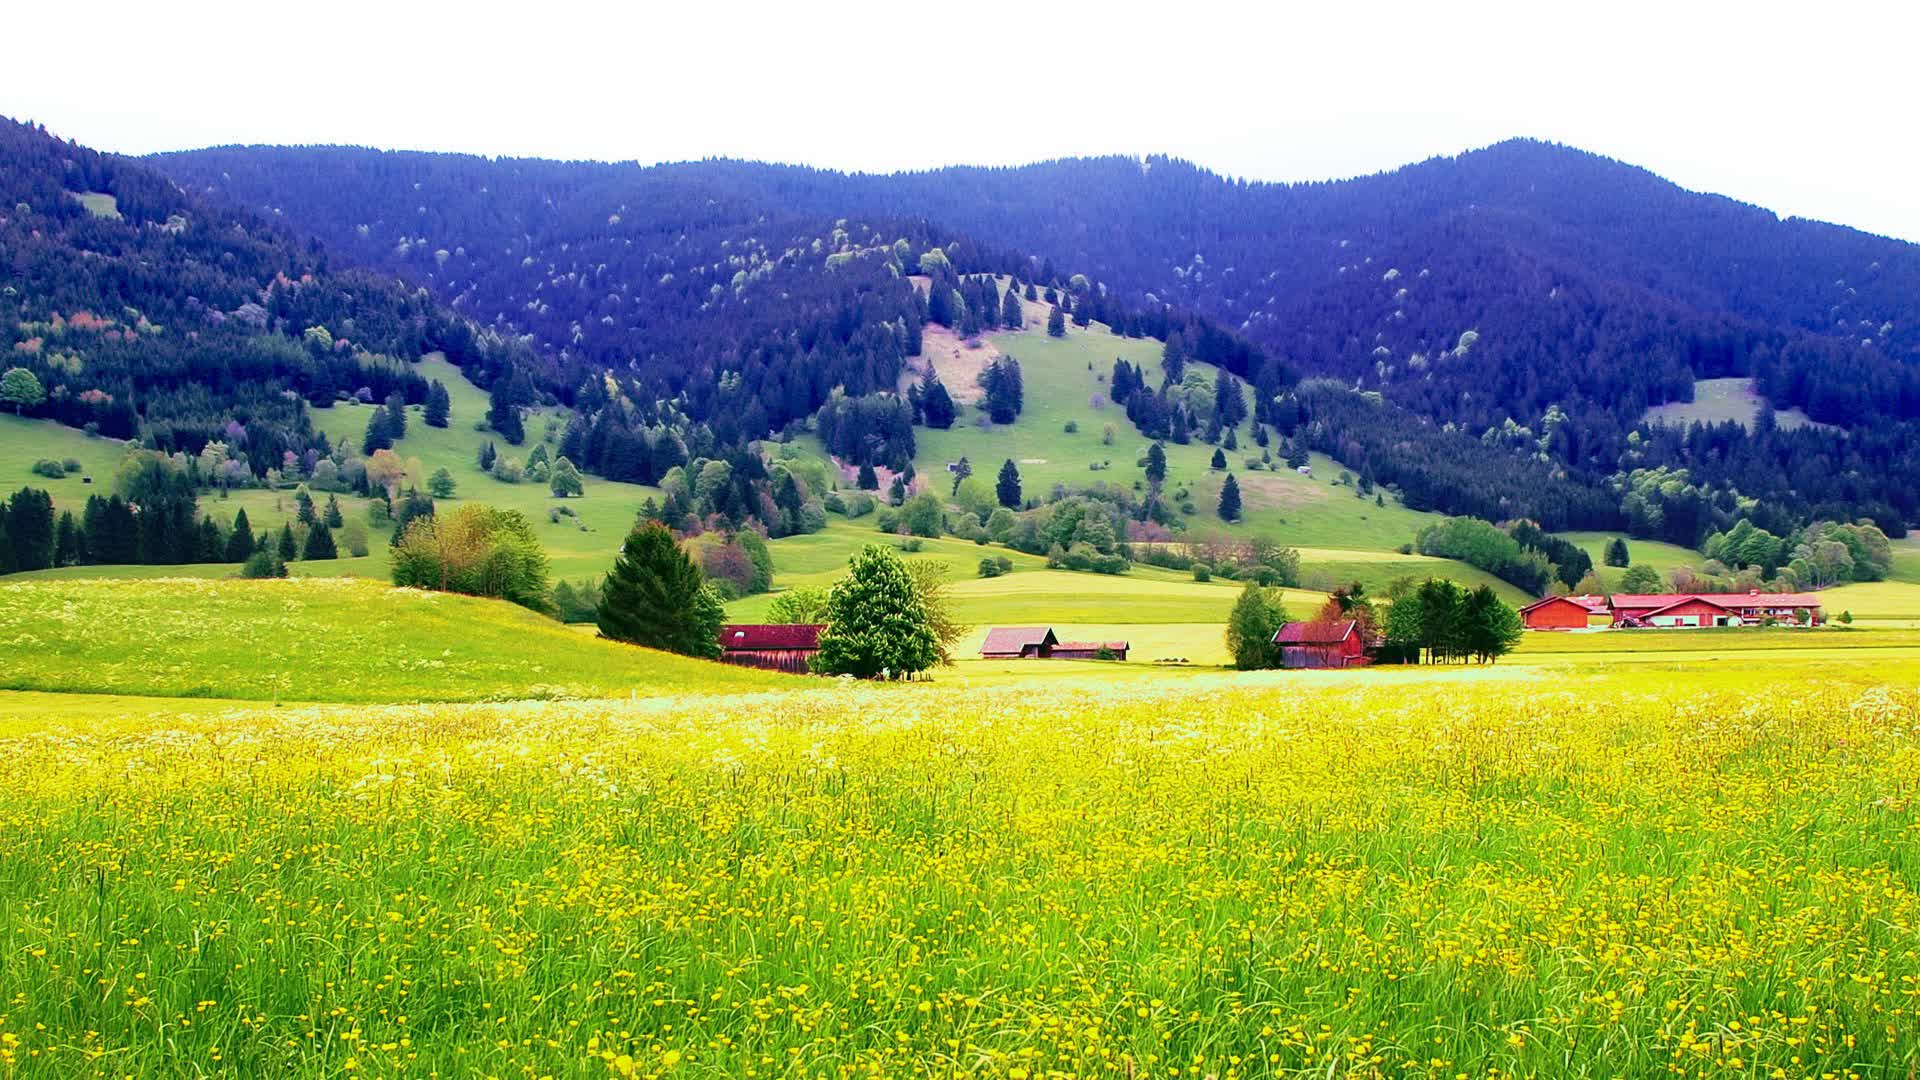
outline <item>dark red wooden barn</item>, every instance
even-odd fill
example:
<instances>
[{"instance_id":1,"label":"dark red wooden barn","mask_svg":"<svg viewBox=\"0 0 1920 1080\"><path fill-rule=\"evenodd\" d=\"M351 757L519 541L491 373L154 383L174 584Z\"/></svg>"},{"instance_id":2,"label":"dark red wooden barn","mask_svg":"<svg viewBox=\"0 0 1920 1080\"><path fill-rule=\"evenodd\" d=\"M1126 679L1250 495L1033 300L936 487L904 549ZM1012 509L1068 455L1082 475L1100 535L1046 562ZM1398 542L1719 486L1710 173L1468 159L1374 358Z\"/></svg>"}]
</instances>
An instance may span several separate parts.
<instances>
[{"instance_id":1,"label":"dark red wooden barn","mask_svg":"<svg viewBox=\"0 0 1920 1080\"><path fill-rule=\"evenodd\" d=\"M1291 622L1284 625L1275 635L1273 643L1281 649L1282 668L1340 668L1366 665L1369 661L1366 652L1367 642L1356 620L1339 621Z\"/></svg>"},{"instance_id":2,"label":"dark red wooden barn","mask_svg":"<svg viewBox=\"0 0 1920 1080\"><path fill-rule=\"evenodd\" d=\"M807 673L810 661L819 650L819 638L825 626L818 624L728 624L721 627L722 662L744 666L794 673Z\"/></svg>"}]
</instances>

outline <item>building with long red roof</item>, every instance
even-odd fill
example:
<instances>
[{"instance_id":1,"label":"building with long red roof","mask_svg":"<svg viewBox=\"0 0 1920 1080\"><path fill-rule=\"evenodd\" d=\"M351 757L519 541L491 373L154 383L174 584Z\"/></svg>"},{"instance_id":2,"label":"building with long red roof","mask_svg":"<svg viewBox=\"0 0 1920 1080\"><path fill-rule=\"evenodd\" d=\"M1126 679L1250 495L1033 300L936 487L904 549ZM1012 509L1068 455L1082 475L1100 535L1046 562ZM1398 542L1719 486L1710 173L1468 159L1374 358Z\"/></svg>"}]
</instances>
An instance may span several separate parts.
<instances>
[{"instance_id":1,"label":"building with long red roof","mask_svg":"<svg viewBox=\"0 0 1920 1080\"><path fill-rule=\"evenodd\" d=\"M1815 593L1776 593L1755 591L1739 593L1616 594L1610 597L1586 595L1546 597L1519 610L1526 628L1538 630L1571 630L1600 625L1623 628L1697 628L1753 626L1769 623L1815 626L1825 623L1822 600Z\"/></svg>"}]
</instances>

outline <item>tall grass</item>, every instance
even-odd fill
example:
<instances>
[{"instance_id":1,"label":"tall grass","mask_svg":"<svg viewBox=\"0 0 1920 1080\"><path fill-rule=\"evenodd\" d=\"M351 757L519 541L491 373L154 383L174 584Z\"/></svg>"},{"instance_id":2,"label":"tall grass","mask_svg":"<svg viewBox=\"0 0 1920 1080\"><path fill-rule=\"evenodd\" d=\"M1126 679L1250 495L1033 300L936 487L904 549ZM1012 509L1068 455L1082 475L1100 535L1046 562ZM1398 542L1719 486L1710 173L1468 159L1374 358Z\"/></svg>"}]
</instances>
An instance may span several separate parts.
<instances>
[{"instance_id":1,"label":"tall grass","mask_svg":"<svg viewBox=\"0 0 1920 1080\"><path fill-rule=\"evenodd\" d=\"M1222 677L1117 686L1091 680L979 690L815 684L792 693L646 701L239 710L101 728L46 717L0 738L0 1059L31 1074L851 1076L1907 1076L1920 1060L1920 816L1917 668L1807 667L1785 660L1726 676L1616 669L1544 679L1518 672Z\"/></svg>"}]
</instances>

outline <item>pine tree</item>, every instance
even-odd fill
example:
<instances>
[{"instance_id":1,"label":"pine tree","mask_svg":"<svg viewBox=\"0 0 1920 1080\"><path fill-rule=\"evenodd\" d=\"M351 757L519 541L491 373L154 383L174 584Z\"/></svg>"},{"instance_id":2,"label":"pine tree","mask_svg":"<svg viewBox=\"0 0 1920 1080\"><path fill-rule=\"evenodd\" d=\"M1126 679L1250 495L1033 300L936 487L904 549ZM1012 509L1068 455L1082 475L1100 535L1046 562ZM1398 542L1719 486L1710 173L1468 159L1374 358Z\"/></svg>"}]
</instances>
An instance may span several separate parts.
<instances>
[{"instance_id":1,"label":"pine tree","mask_svg":"<svg viewBox=\"0 0 1920 1080\"><path fill-rule=\"evenodd\" d=\"M54 554L54 566L80 566L85 560L85 555L81 532L78 524L71 511L61 513L56 532Z\"/></svg>"},{"instance_id":2,"label":"pine tree","mask_svg":"<svg viewBox=\"0 0 1920 1080\"><path fill-rule=\"evenodd\" d=\"M310 492L303 486L296 490L294 497L296 505L296 520L303 525L312 525L316 520L316 512Z\"/></svg>"},{"instance_id":3,"label":"pine tree","mask_svg":"<svg viewBox=\"0 0 1920 1080\"><path fill-rule=\"evenodd\" d=\"M870 544L851 559L848 574L833 586L828 599L827 627L812 665L816 672L870 678L885 675L899 677L928 669L939 661L939 645L914 581L904 565L888 548Z\"/></svg>"},{"instance_id":4,"label":"pine tree","mask_svg":"<svg viewBox=\"0 0 1920 1080\"><path fill-rule=\"evenodd\" d=\"M284 523L279 534L276 548L278 556L283 562L293 560L297 555L296 543L290 525Z\"/></svg>"},{"instance_id":5,"label":"pine tree","mask_svg":"<svg viewBox=\"0 0 1920 1080\"><path fill-rule=\"evenodd\" d=\"M444 467L438 469L429 477L427 482L429 494L433 497L441 499L452 498L456 491L456 481L448 469Z\"/></svg>"},{"instance_id":6,"label":"pine tree","mask_svg":"<svg viewBox=\"0 0 1920 1080\"><path fill-rule=\"evenodd\" d=\"M374 409L370 417L362 443L362 455L371 456L376 450L389 449L393 446L393 435L390 428L390 415L383 407Z\"/></svg>"},{"instance_id":7,"label":"pine tree","mask_svg":"<svg viewBox=\"0 0 1920 1080\"><path fill-rule=\"evenodd\" d=\"M1630 565L1630 553L1623 537L1615 537L1610 540L1605 549L1603 558L1604 564L1610 567L1626 567Z\"/></svg>"},{"instance_id":8,"label":"pine tree","mask_svg":"<svg viewBox=\"0 0 1920 1080\"><path fill-rule=\"evenodd\" d=\"M950 429L957 416L958 410L944 384L936 377L931 377L925 382L921 397L921 405L924 423L927 427L945 430Z\"/></svg>"},{"instance_id":9,"label":"pine tree","mask_svg":"<svg viewBox=\"0 0 1920 1080\"><path fill-rule=\"evenodd\" d=\"M871 463L863 463L859 469L857 477L857 487L862 490L877 490L879 486L877 475Z\"/></svg>"},{"instance_id":10,"label":"pine tree","mask_svg":"<svg viewBox=\"0 0 1920 1080\"><path fill-rule=\"evenodd\" d=\"M53 567L57 543L56 526L51 496L45 490L22 487L4 507L6 542L12 553L9 563L13 571L28 571Z\"/></svg>"},{"instance_id":11,"label":"pine tree","mask_svg":"<svg viewBox=\"0 0 1920 1080\"><path fill-rule=\"evenodd\" d=\"M1024 300L1031 302L1038 300L1038 294L1035 285L1030 281L1025 284L1023 295Z\"/></svg>"},{"instance_id":12,"label":"pine tree","mask_svg":"<svg viewBox=\"0 0 1920 1080\"><path fill-rule=\"evenodd\" d=\"M1006 328L1019 329L1023 324L1023 308L1011 282L1002 300L1001 322Z\"/></svg>"},{"instance_id":13,"label":"pine tree","mask_svg":"<svg viewBox=\"0 0 1920 1080\"><path fill-rule=\"evenodd\" d=\"M307 561L336 559L338 554L329 528L323 523L316 523L308 531L305 545L301 558Z\"/></svg>"},{"instance_id":14,"label":"pine tree","mask_svg":"<svg viewBox=\"0 0 1920 1080\"><path fill-rule=\"evenodd\" d=\"M1188 353L1184 336L1178 331L1173 331L1168 334L1163 348L1162 367L1166 384L1175 384L1181 381Z\"/></svg>"},{"instance_id":15,"label":"pine tree","mask_svg":"<svg viewBox=\"0 0 1920 1080\"><path fill-rule=\"evenodd\" d=\"M1220 492L1218 508L1219 517L1223 520L1229 522L1237 521L1240 517L1242 508L1240 491L1236 480L1232 474L1228 474Z\"/></svg>"},{"instance_id":16,"label":"pine tree","mask_svg":"<svg viewBox=\"0 0 1920 1080\"><path fill-rule=\"evenodd\" d=\"M1005 460L999 472L996 484L996 496L1001 506L1017 510L1022 502L1022 480L1015 462L1010 458Z\"/></svg>"},{"instance_id":17,"label":"pine tree","mask_svg":"<svg viewBox=\"0 0 1920 1080\"><path fill-rule=\"evenodd\" d=\"M1308 464L1308 453L1300 441L1295 439L1288 450L1287 465L1291 468L1297 469Z\"/></svg>"},{"instance_id":18,"label":"pine tree","mask_svg":"<svg viewBox=\"0 0 1920 1080\"><path fill-rule=\"evenodd\" d=\"M1047 332L1050 337L1063 338L1066 334L1066 319L1060 307L1056 305L1050 311L1047 322Z\"/></svg>"},{"instance_id":19,"label":"pine tree","mask_svg":"<svg viewBox=\"0 0 1920 1080\"><path fill-rule=\"evenodd\" d=\"M905 502L907 493L906 482L903 475L896 473L890 485L888 498L891 505L898 507Z\"/></svg>"},{"instance_id":20,"label":"pine tree","mask_svg":"<svg viewBox=\"0 0 1920 1080\"><path fill-rule=\"evenodd\" d=\"M1145 476L1149 483L1157 487L1165 482L1167 471L1167 464L1165 452L1161 443L1156 441L1148 448L1145 470Z\"/></svg>"},{"instance_id":21,"label":"pine tree","mask_svg":"<svg viewBox=\"0 0 1920 1080\"><path fill-rule=\"evenodd\" d=\"M597 620L601 635L611 639L697 657L718 658L721 654L718 636L723 617L721 607L699 567L687 556L664 526L647 521L631 531L602 591Z\"/></svg>"},{"instance_id":22,"label":"pine tree","mask_svg":"<svg viewBox=\"0 0 1920 1080\"><path fill-rule=\"evenodd\" d=\"M1211 458L1210 467L1216 470L1225 470L1227 466L1227 462L1223 449L1216 448Z\"/></svg>"},{"instance_id":23,"label":"pine tree","mask_svg":"<svg viewBox=\"0 0 1920 1080\"><path fill-rule=\"evenodd\" d=\"M969 459L963 455L956 464L952 472L952 482L950 496L956 496L961 483L972 476L973 472Z\"/></svg>"},{"instance_id":24,"label":"pine tree","mask_svg":"<svg viewBox=\"0 0 1920 1080\"><path fill-rule=\"evenodd\" d=\"M246 510L242 508L237 512L232 531L227 540L225 562L245 562L252 554L256 546L254 537Z\"/></svg>"},{"instance_id":25,"label":"pine tree","mask_svg":"<svg viewBox=\"0 0 1920 1080\"><path fill-rule=\"evenodd\" d=\"M396 442L404 438L407 428L407 421L404 396L396 391L387 398L385 405L387 416L387 427L392 439Z\"/></svg>"},{"instance_id":26,"label":"pine tree","mask_svg":"<svg viewBox=\"0 0 1920 1080\"><path fill-rule=\"evenodd\" d=\"M424 410L424 420L427 425L436 428L448 428L450 414L450 396L444 384L435 379L430 386Z\"/></svg>"},{"instance_id":27,"label":"pine tree","mask_svg":"<svg viewBox=\"0 0 1920 1080\"><path fill-rule=\"evenodd\" d=\"M497 458L497 451L492 441L489 440L483 443L478 453L477 462L482 472L491 472Z\"/></svg>"},{"instance_id":28,"label":"pine tree","mask_svg":"<svg viewBox=\"0 0 1920 1080\"><path fill-rule=\"evenodd\" d=\"M490 391L490 401L488 417L489 426L511 445L520 445L525 439L524 427L512 384L516 379L499 379Z\"/></svg>"},{"instance_id":29,"label":"pine tree","mask_svg":"<svg viewBox=\"0 0 1920 1080\"><path fill-rule=\"evenodd\" d=\"M321 519L328 528L340 528L345 524L341 508L336 495L330 493Z\"/></svg>"}]
</instances>

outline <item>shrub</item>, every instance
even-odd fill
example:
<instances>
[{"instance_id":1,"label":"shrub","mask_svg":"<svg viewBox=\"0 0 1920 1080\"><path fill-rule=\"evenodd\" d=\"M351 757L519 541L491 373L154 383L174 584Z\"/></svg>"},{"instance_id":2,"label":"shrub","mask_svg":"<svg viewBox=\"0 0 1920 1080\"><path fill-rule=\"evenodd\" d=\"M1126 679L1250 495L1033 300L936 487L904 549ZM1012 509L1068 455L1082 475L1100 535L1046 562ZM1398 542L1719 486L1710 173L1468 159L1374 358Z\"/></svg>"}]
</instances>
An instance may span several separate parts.
<instances>
[{"instance_id":1,"label":"shrub","mask_svg":"<svg viewBox=\"0 0 1920 1080\"><path fill-rule=\"evenodd\" d=\"M1070 420L1065 423L1063 430L1067 434L1075 434L1080 430L1076 420Z\"/></svg>"},{"instance_id":2,"label":"shrub","mask_svg":"<svg viewBox=\"0 0 1920 1080\"><path fill-rule=\"evenodd\" d=\"M1211 572L1209 567L1203 563L1193 563L1191 569L1193 580L1197 582L1208 582L1211 578Z\"/></svg>"},{"instance_id":3,"label":"shrub","mask_svg":"<svg viewBox=\"0 0 1920 1080\"><path fill-rule=\"evenodd\" d=\"M983 578L994 578L1000 576L1005 572L1000 568L997 560L991 557L980 559L978 566L978 577Z\"/></svg>"},{"instance_id":4,"label":"shrub","mask_svg":"<svg viewBox=\"0 0 1920 1080\"><path fill-rule=\"evenodd\" d=\"M255 551L247 558L240 572L241 578L254 579L283 578L289 576L286 565L272 548L263 546Z\"/></svg>"},{"instance_id":5,"label":"shrub","mask_svg":"<svg viewBox=\"0 0 1920 1080\"><path fill-rule=\"evenodd\" d=\"M82 463L77 459L69 457L63 460L62 464L65 472L70 474L77 473L82 471Z\"/></svg>"},{"instance_id":6,"label":"shrub","mask_svg":"<svg viewBox=\"0 0 1920 1080\"><path fill-rule=\"evenodd\" d=\"M48 459L39 459L30 467L33 474L53 479L60 479L65 477L67 470L61 462Z\"/></svg>"}]
</instances>

